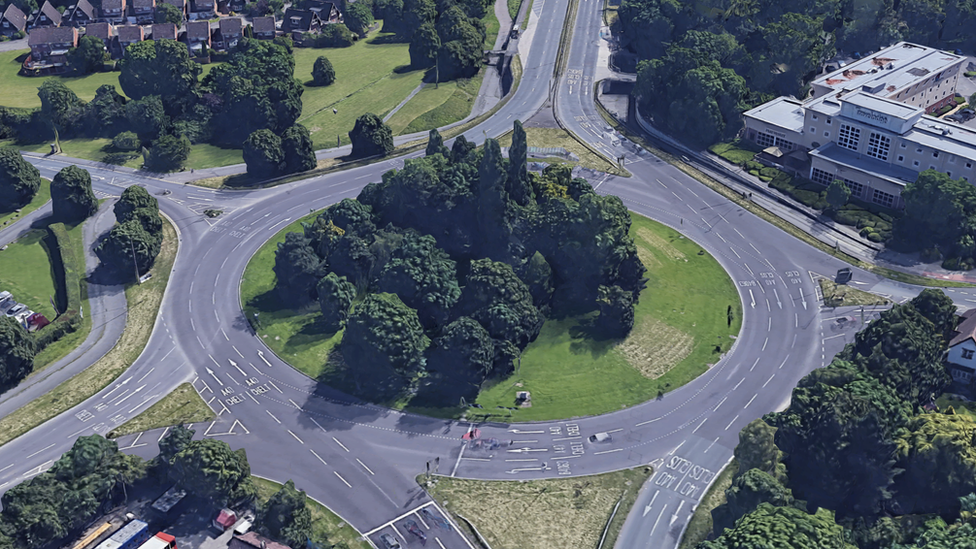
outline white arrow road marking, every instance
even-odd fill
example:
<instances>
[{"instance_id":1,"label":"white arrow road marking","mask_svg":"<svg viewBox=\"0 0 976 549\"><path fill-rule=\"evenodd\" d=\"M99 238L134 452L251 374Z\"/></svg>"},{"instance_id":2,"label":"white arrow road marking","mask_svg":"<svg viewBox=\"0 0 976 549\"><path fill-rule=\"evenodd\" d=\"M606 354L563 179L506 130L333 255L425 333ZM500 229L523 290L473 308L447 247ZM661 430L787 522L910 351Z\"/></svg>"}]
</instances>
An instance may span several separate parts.
<instances>
[{"instance_id":1,"label":"white arrow road marking","mask_svg":"<svg viewBox=\"0 0 976 549\"><path fill-rule=\"evenodd\" d=\"M749 292L751 300L751 307L754 308L755 308L756 303L754 295L752 290L750 288Z\"/></svg>"},{"instance_id":2,"label":"white arrow road marking","mask_svg":"<svg viewBox=\"0 0 976 549\"><path fill-rule=\"evenodd\" d=\"M102 399L106 398L118 389L120 388L126 384L131 380L131 376L119 384L118 384L110 391L101 397L104 398Z\"/></svg>"},{"instance_id":3,"label":"white arrow road marking","mask_svg":"<svg viewBox=\"0 0 976 549\"><path fill-rule=\"evenodd\" d=\"M774 287L774 294L776 298L777 303L780 309L782 309L783 306L778 294L777 290Z\"/></svg>"},{"instance_id":4,"label":"white arrow road marking","mask_svg":"<svg viewBox=\"0 0 976 549\"><path fill-rule=\"evenodd\" d=\"M528 434L542 434L546 432L541 430L537 431L525 431L517 429L511 429L508 431L513 433Z\"/></svg>"},{"instance_id":5,"label":"white arrow road marking","mask_svg":"<svg viewBox=\"0 0 976 549\"><path fill-rule=\"evenodd\" d=\"M247 374L239 367L237 363L232 360L228 359L228 360L232 366L236 368L245 378L247 378Z\"/></svg>"},{"instance_id":6,"label":"white arrow road marking","mask_svg":"<svg viewBox=\"0 0 976 549\"><path fill-rule=\"evenodd\" d=\"M116 403L116 405L119 405L126 400L140 391L146 387L146 385L142 385Z\"/></svg>"},{"instance_id":7,"label":"white arrow road marking","mask_svg":"<svg viewBox=\"0 0 976 549\"><path fill-rule=\"evenodd\" d=\"M674 524L678 517L678 513L679 513L684 503L684 500L680 500L678 508L672 516L671 515L669 526Z\"/></svg>"},{"instance_id":8,"label":"white arrow road marking","mask_svg":"<svg viewBox=\"0 0 976 549\"><path fill-rule=\"evenodd\" d=\"M271 367L272 365L264 356L264 352L259 350L258 353L259 357L265 362L268 367Z\"/></svg>"},{"instance_id":9,"label":"white arrow road marking","mask_svg":"<svg viewBox=\"0 0 976 549\"><path fill-rule=\"evenodd\" d=\"M650 502L646 506L644 509L643 514L644 518L649 513L655 500L657 496L660 492L660 490L658 490L658 491L654 493Z\"/></svg>"},{"instance_id":10,"label":"white arrow road marking","mask_svg":"<svg viewBox=\"0 0 976 549\"><path fill-rule=\"evenodd\" d=\"M803 308L807 310L808 305L802 290L802 288L801 287L798 291L800 295Z\"/></svg>"},{"instance_id":11,"label":"white arrow road marking","mask_svg":"<svg viewBox=\"0 0 976 549\"><path fill-rule=\"evenodd\" d=\"M212 371L209 367L205 369L209 375L210 374L222 387L224 385L222 381L216 376L213 370Z\"/></svg>"}]
</instances>

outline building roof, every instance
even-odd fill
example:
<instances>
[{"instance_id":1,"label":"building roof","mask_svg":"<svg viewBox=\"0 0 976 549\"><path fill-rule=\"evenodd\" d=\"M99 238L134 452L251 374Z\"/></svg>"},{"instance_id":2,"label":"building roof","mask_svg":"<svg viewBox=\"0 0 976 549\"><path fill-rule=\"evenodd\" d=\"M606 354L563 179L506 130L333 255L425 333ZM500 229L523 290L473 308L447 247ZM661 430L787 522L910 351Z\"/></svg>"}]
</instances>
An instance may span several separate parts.
<instances>
[{"instance_id":1,"label":"building roof","mask_svg":"<svg viewBox=\"0 0 976 549\"><path fill-rule=\"evenodd\" d=\"M915 116L919 116L924 113L925 109L889 99L869 93L861 91L858 91L845 95L841 99L841 103L848 103L855 106L875 111L901 119L907 120Z\"/></svg>"},{"instance_id":2,"label":"building roof","mask_svg":"<svg viewBox=\"0 0 976 549\"><path fill-rule=\"evenodd\" d=\"M252 20L253 32L260 33L275 32L275 18L272 16L264 16L260 17L254 17Z\"/></svg>"},{"instance_id":3,"label":"building roof","mask_svg":"<svg viewBox=\"0 0 976 549\"><path fill-rule=\"evenodd\" d=\"M143 41L144 39L144 30L142 26L135 25L118 26L116 30L120 41L129 43Z\"/></svg>"},{"instance_id":4,"label":"building roof","mask_svg":"<svg viewBox=\"0 0 976 549\"><path fill-rule=\"evenodd\" d=\"M172 23L165 23L161 24L153 24L151 28L152 36L152 40L170 39L175 40L177 39L177 32L178 30L176 25Z\"/></svg>"},{"instance_id":5,"label":"building roof","mask_svg":"<svg viewBox=\"0 0 976 549\"><path fill-rule=\"evenodd\" d=\"M242 20L239 18L221 18L219 22L219 28L221 33L226 37L242 34L243 30Z\"/></svg>"},{"instance_id":6,"label":"building roof","mask_svg":"<svg viewBox=\"0 0 976 549\"><path fill-rule=\"evenodd\" d=\"M186 24L188 40L201 41L206 41L210 40L210 25L209 21L191 21Z\"/></svg>"},{"instance_id":7,"label":"building roof","mask_svg":"<svg viewBox=\"0 0 976 549\"><path fill-rule=\"evenodd\" d=\"M150 8L154 8L156 3L155 0L132 0L132 7L135 8L145 9Z\"/></svg>"},{"instance_id":8,"label":"building roof","mask_svg":"<svg viewBox=\"0 0 976 549\"><path fill-rule=\"evenodd\" d=\"M307 31L311 30L312 19L315 15L312 11L290 8L286 10L283 19L282 30L289 31Z\"/></svg>"},{"instance_id":9,"label":"building roof","mask_svg":"<svg viewBox=\"0 0 976 549\"><path fill-rule=\"evenodd\" d=\"M37 18L42 14L46 16L55 26L60 26L62 19L61 13L47 0L45 0L44 4L40 7L38 11L33 14L35 17L33 23L36 25Z\"/></svg>"},{"instance_id":10,"label":"building roof","mask_svg":"<svg viewBox=\"0 0 976 549\"><path fill-rule=\"evenodd\" d=\"M966 58L933 48L904 42L900 42L819 78L810 83L815 88L839 91L861 89L885 97L895 96L908 86L932 73L941 72L962 61ZM820 95L824 91L814 91Z\"/></svg>"},{"instance_id":11,"label":"building roof","mask_svg":"<svg viewBox=\"0 0 976 549\"><path fill-rule=\"evenodd\" d=\"M7 7L2 16L3 19L9 22L18 30L24 30L27 20L27 16L15 5L11 2Z\"/></svg>"},{"instance_id":12,"label":"building roof","mask_svg":"<svg viewBox=\"0 0 976 549\"><path fill-rule=\"evenodd\" d=\"M242 535L234 535L227 549L290 549L289 546L273 541L252 531Z\"/></svg>"},{"instance_id":13,"label":"building roof","mask_svg":"<svg viewBox=\"0 0 976 549\"><path fill-rule=\"evenodd\" d=\"M214 11L215 7L215 0L192 0L192 11L197 12L207 12Z\"/></svg>"},{"instance_id":14,"label":"building roof","mask_svg":"<svg viewBox=\"0 0 976 549\"><path fill-rule=\"evenodd\" d=\"M84 14L87 20L91 20L95 19L95 8L86 0L78 0L77 4L68 8L65 13L70 13L69 20L75 20L79 14Z\"/></svg>"},{"instance_id":15,"label":"building roof","mask_svg":"<svg viewBox=\"0 0 976 549\"><path fill-rule=\"evenodd\" d=\"M836 145L834 142L829 142L817 148L812 150L808 154L812 157L822 158L832 163L841 165L853 170L868 174L885 180L902 187L909 183L915 182L918 176L918 172L854 152Z\"/></svg>"},{"instance_id":16,"label":"building roof","mask_svg":"<svg viewBox=\"0 0 976 549\"><path fill-rule=\"evenodd\" d=\"M85 26L86 35L95 37L103 40L107 40L114 36L115 36L115 27L109 23L105 22L98 23L90 23Z\"/></svg>"},{"instance_id":17,"label":"building roof","mask_svg":"<svg viewBox=\"0 0 976 549\"><path fill-rule=\"evenodd\" d=\"M70 43L77 44L78 34L77 29L73 27L43 27L34 29L29 33L28 42L29 46L48 44L61 44Z\"/></svg>"},{"instance_id":18,"label":"building roof","mask_svg":"<svg viewBox=\"0 0 976 549\"><path fill-rule=\"evenodd\" d=\"M957 326L953 337L949 343L949 347L952 347L967 340L972 339L976 342L976 309L970 309L960 315L961 320Z\"/></svg>"},{"instance_id":19,"label":"building roof","mask_svg":"<svg viewBox=\"0 0 976 549\"><path fill-rule=\"evenodd\" d=\"M748 111L743 115L796 132L802 131L804 124L804 112L802 102L792 98L781 96Z\"/></svg>"},{"instance_id":20,"label":"building roof","mask_svg":"<svg viewBox=\"0 0 976 549\"><path fill-rule=\"evenodd\" d=\"M232 510L226 509L221 509L217 516L214 520L215 523L221 525L225 529L226 529L232 526L236 523L236 514Z\"/></svg>"},{"instance_id":21,"label":"building roof","mask_svg":"<svg viewBox=\"0 0 976 549\"><path fill-rule=\"evenodd\" d=\"M181 10L185 11L187 2L187 0L162 0L163 2L174 6Z\"/></svg>"}]
</instances>

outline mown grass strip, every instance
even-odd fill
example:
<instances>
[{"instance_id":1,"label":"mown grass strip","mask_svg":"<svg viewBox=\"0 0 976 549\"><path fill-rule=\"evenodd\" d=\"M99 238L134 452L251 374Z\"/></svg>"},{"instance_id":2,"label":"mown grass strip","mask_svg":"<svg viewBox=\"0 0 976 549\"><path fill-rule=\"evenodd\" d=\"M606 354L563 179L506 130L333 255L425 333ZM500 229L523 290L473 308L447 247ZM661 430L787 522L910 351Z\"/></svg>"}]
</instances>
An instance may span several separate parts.
<instances>
[{"instance_id":1,"label":"mown grass strip","mask_svg":"<svg viewBox=\"0 0 976 549\"><path fill-rule=\"evenodd\" d=\"M210 421L215 418L214 412L203 400L190 383L182 383L173 391L135 417L108 433L107 438L116 438L124 435L183 424L200 423Z\"/></svg>"},{"instance_id":2,"label":"mown grass strip","mask_svg":"<svg viewBox=\"0 0 976 549\"><path fill-rule=\"evenodd\" d=\"M0 231L4 230L10 225L33 212L51 200L50 189L50 180L42 178L40 187L31 202L18 211L14 210L7 211L6 209L0 210Z\"/></svg>"}]
</instances>

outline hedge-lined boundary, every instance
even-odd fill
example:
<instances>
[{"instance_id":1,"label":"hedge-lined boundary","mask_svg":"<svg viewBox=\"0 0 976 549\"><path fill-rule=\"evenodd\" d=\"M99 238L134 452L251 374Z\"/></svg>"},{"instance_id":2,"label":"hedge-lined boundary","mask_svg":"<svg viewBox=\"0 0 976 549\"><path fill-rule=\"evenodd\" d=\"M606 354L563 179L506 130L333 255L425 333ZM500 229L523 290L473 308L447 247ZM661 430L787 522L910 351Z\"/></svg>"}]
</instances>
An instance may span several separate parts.
<instances>
[{"instance_id":1,"label":"hedge-lined boundary","mask_svg":"<svg viewBox=\"0 0 976 549\"><path fill-rule=\"evenodd\" d=\"M82 258L77 257L64 223L48 224L48 247L57 290L57 305L64 310L50 325L39 331L35 340L38 352L65 335L75 331L80 327L82 320L80 312L82 297L81 279L85 272Z\"/></svg>"}]
</instances>

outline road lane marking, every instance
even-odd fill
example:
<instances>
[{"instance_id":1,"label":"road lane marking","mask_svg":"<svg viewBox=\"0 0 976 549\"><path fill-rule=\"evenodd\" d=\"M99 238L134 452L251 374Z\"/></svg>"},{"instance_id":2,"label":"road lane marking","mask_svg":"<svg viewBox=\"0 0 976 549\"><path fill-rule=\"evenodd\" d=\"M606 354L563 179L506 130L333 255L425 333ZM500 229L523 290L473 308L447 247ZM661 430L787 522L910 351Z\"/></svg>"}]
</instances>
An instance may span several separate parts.
<instances>
[{"instance_id":1,"label":"road lane marking","mask_svg":"<svg viewBox=\"0 0 976 549\"><path fill-rule=\"evenodd\" d=\"M748 408L748 407L754 400L757 396L757 394L754 394L743 408L743 409Z\"/></svg>"},{"instance_id":2,"label":"road lane marking","mask_svg":"<svg viewBox=\"0 0 976 549\"><path fill-rule=\"evenodd\" d=\"M349 449L345 446L337 439L334 437L331 438L343 449L347 452L349 452Z\"/></svg>"},{"instance_id":3,"label":"road lane marking","mask_svg":"<svg viewBox=\"0 0 976 549\"><path fill-rule=\"evenodd\" d=\"M273 415L270 411L266 410L266 413L276 421L276 423L281 424L280 420Z\"/></svg>"},{"instance_id":4,"label":"road lane marking","mask_svg":"<svg viewBox=\"0 0 976 549\"><path fill-rule=\"evenodd\" d=\"M312 449L310 449L310 451L323 465L327 465L327 462L322 458Z\"/></svg>"},{"instance_id":5,"label":"road lane marking","mask_svg":"<svg viewBox=\"0 0 976 549\"><path fill-rule=\"evenodd\" d=\"M334 473L347 487L352 488L351 484L348 483L338 472L334 471Z\"/></svg>"},{"instance_id":6,"label":"road lane marking","mask_svg":"<svg viewBox=\"0 0 976 549\"><path fill-rule=\"evenodd\" d=\"M623 451L623 449L622 448L619 448L615 449L598 452L594 452L594 455L599 455L617 452Z\"/></svg>"},{"instance_id":7,"label":"road lane marking","mask_svg":"<svg viewBox=\"0 0 976 549\"><path fill-rule=\"evenodd\" d=\"M753 365L750 368L750 372L754 370L755 367L758 363L760 359L761 358L757 358Z\"/></svg>"},{"instance_id":8,"label":"road lane marking","mask_svg":"<svg viewBox=\"0 0 976 549\"><path fill-rule=\"evenodd\" d=\"M286 429L288 432L290 434L299 442L304 445L305 443L294 433L289 429Z\"/></svg>"},{"instance_id":9,"label":"road lane marking","mask_svg":"<svg viewBox=\"0 0 976 549\"><path fill-rule=\"evenodd\" d=\"M703 453L707 453L712 447L719 439L719 437L716 437L706 449Z\"/></svg>"},{"instance_id":10,"label":"road lane marking","mask_svg":"<svg viewBox=\"0 0 976 549\"><path fill-rule=\"evenodd\" d=\"M701 423L693 430L693 434L696 433L707 420L709 418L706 418L701 421Z\"/></svg>"},{"instance_id":11,"label":"road lane marking","mask_svg":"<svg viewBox=\"0 0 976 549\"><path fill-rule=\"evenodd\" d=\"M729 423L725 429L727 431L735 422L739 417L739 415L736 415L734 419Z\"/></svg>"},{"instance_id":12,"label":"road lane marking","mask_svg":"<svg viewBox=\"0 0 976 549\"><path fill-rule=\"evenodd\" d=\"M717 411L720 406L727 400L727 397L723 397L723 399L713 408L713 412Z\"/></svg>"},{"instance_id":13,"label":"road lane marking","mask_svg":"<svg viewBox=\"0 0 976 549\"><path fill-rule=\"evenodd\" d=\"M768 383L772 380L775 375L776 374L772 374L768 380L764 383L762 387L765 388Z\"/></svg>"},{"instance_id":14,"label":"road lane marking","mask_svg":"<svg viewBox=\"0 0 976 549\"><path fill-rule=\"evenodd\" d=\"M375 473L358 458L356 458L356 461L371 474L375 476Z\"/></svg>"}]
</instances>

